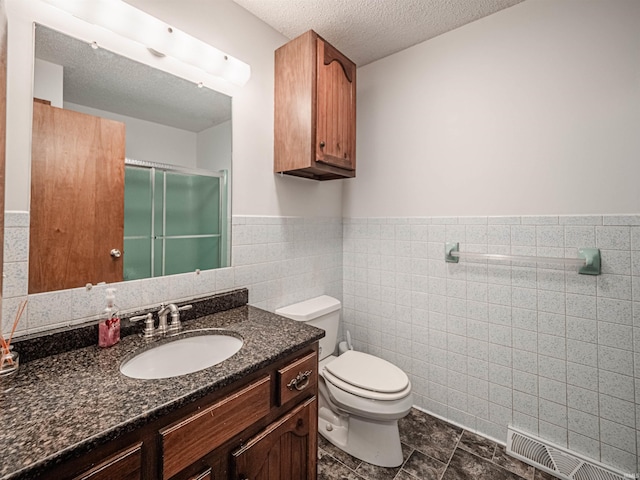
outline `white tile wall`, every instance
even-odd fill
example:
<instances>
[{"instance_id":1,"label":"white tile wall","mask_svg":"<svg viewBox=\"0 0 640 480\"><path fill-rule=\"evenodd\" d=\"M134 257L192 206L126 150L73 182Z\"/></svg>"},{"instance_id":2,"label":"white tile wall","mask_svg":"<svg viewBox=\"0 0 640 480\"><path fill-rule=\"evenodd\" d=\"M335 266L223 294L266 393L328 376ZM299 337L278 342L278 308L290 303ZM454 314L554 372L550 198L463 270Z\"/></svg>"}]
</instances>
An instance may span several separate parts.
<instances>
[{"instance_id":1,"label":"white tile wall","mask_svg":"<svg viewBox=\"0 0 640 480\"><path fill-rule=\"evenodd\" d=\"M349 329L357 347L403 366L411 376L417 406L504 442L509 423L599 461L631 473L640 471L637 454L640 448L636 416L640 414L640 330L640 215L624 216L540 216L514 217L344 218L344 327ZM464 261L454 264L444 262L444 242L457 241L463 251L549 256L577 256L577 248L596 246L602 250L603 274L597 277L579 275L571 268L498 264Z\"/></svg>"},{"instance_id":2,"label":"white tile wall","mask_svg":"<svg viewBox=\"0 0 640 480\"><path fill-rule=\"evenodd\" d=\"M637 472L640 443L636 419L640 410L640 318L640 216L431 217L427 218L367 218L233 217L233 267L119 284L118 303L124 309L248 286L251 304L270 310L323 293L343 299L343 327L350 330L357 348L391 360L410 374L417 406L503 442L508 423L630 473ZM103 306L104 285L88 291L84 288L31 296L18 335L96 319ZM575 256L579 247L598 246L603 254L603 274L597 277L579 275L570 269L476 262L444 263L444 242L457 241L465 251L548 256ZM21 299L26 298L28 269L28 213L6 212L3 324L10 323Z\"/></svg>"},{"instance_id":3,"label":"white tile wall","mask_svg":"<svg viewBox=\"0 0 640 480\"><path fill-rule=\"evenodd\" d=\"M232 267L157 278L125 282L112 285L117 288L116 303L123 310L157 305L161 302L181 300L240 287L249 287L249 303L271 311L285 305L323 294L342 298L342 222L340 218L266 217L234 216L232 230ZM20 336L97 319L104 307L105 285L94 286L91 290L80 288L56 292L28 295L28 231L29 221L27 212L5 212L5 226L4 273L2 315L4 332L9 330L21 301L28 298L28 304L15 335Z\"/></svg>"}]
</instances>

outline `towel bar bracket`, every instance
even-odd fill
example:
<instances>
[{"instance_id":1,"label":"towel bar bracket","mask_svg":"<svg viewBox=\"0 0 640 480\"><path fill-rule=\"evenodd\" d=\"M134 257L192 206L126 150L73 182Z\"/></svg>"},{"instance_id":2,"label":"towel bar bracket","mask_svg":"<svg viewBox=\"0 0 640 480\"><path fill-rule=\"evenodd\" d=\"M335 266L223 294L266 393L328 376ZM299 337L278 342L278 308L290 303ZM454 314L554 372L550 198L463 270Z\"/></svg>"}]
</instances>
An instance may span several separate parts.
<instances>
[{"instance_id":1,"label":"towel bar bracket","mask_svg":"<svg viewBox=\"0 0 640 480\"><path fill-rule=\"evenodd\" d=\"M457 263L459 262L459 258L460 257L451 255L451 252L458 252L459 250L459 243L455 242L449 242L445 244L445 258L446 262L453 263Z\"/></svg>"},{"instance_id":2,"label":"towel bar bracket","mask_svg":"<svg viewBox=\"0 0 640 480\"><path fill-rule=\"evenodd\" d=\"M600 250L596 248L582 248L578 250L578 257L585 259L585 265L579 268L578 273L586 275L601 275L601 259Z\"/></svg>"}]
</instances>

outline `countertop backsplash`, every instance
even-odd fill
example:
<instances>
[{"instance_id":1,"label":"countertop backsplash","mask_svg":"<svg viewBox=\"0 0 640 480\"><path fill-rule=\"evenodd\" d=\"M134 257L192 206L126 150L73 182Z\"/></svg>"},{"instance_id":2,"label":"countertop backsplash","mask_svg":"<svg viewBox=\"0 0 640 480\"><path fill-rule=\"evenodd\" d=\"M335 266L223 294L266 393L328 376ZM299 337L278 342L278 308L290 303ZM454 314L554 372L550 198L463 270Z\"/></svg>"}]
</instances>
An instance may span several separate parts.
<instances>
[{"instance_id":1,"label":"countertop backsplash","mask_svg":"<svg viewBox=\"0 0 640 480\"><path fill-rule=\"evenodd\" d=\"M98 328L97 320L83 325L74 326L18 337L14 343L16 350L21 354L21 362L24 363L46 357L97 344ZM181 322L187 322L194 319L239 307L248 304L248 289L238 289L222 293L179 302L177 306L192 305L191 309L181 312L180 318ZM119 316L121 320L120 337L141 333L143 328L143 322L133 323L127 319L137 315L143 315L149 312L155 314L153 318L157 320L157 308L152 309L135 309L128 312L122 312Z\"/></svg>"}]
</instances>

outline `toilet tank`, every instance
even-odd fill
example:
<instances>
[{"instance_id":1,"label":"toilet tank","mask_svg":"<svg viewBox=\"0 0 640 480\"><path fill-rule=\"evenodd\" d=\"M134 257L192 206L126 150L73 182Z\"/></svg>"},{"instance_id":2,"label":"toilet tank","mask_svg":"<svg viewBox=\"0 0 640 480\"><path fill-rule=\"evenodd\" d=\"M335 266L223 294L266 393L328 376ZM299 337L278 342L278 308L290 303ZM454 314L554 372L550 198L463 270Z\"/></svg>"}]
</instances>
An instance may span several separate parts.
<instances>
[{"instance_id":1,"label":"toilet tank","mask_svg":"<svg viewBox=\"0 0 640 480\"><path fill-rule=\"evenodd\" d=\"M305 322L313 326L325 330L325 337L320 340L320 360L334 353L336 347L341 305L339 300L329 296L324 295L301 302L277 309L275 313L293 320Z\"/></svg>"}]
</instances>

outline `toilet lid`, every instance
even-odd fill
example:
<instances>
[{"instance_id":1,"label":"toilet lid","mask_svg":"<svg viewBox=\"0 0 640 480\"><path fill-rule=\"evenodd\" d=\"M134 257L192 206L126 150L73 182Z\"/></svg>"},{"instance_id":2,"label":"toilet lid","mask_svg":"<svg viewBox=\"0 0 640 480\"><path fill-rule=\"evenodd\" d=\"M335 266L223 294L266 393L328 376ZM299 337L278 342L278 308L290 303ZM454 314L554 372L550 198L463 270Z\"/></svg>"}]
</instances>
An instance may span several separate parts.
<instances>
[{"instance_id":1,"label":"toilet lid","mask_svg":"<svg viewBox=\"0 0 640 480\"><path fill-rule=\"evenodd\" d=\"M406 389L409 384L409 380L406 374L399 368L383 359L361 352L348 350L324 367L330 374L346 383L364 390L383 393L397 393Z\"/></svg>"}]
</instances>

